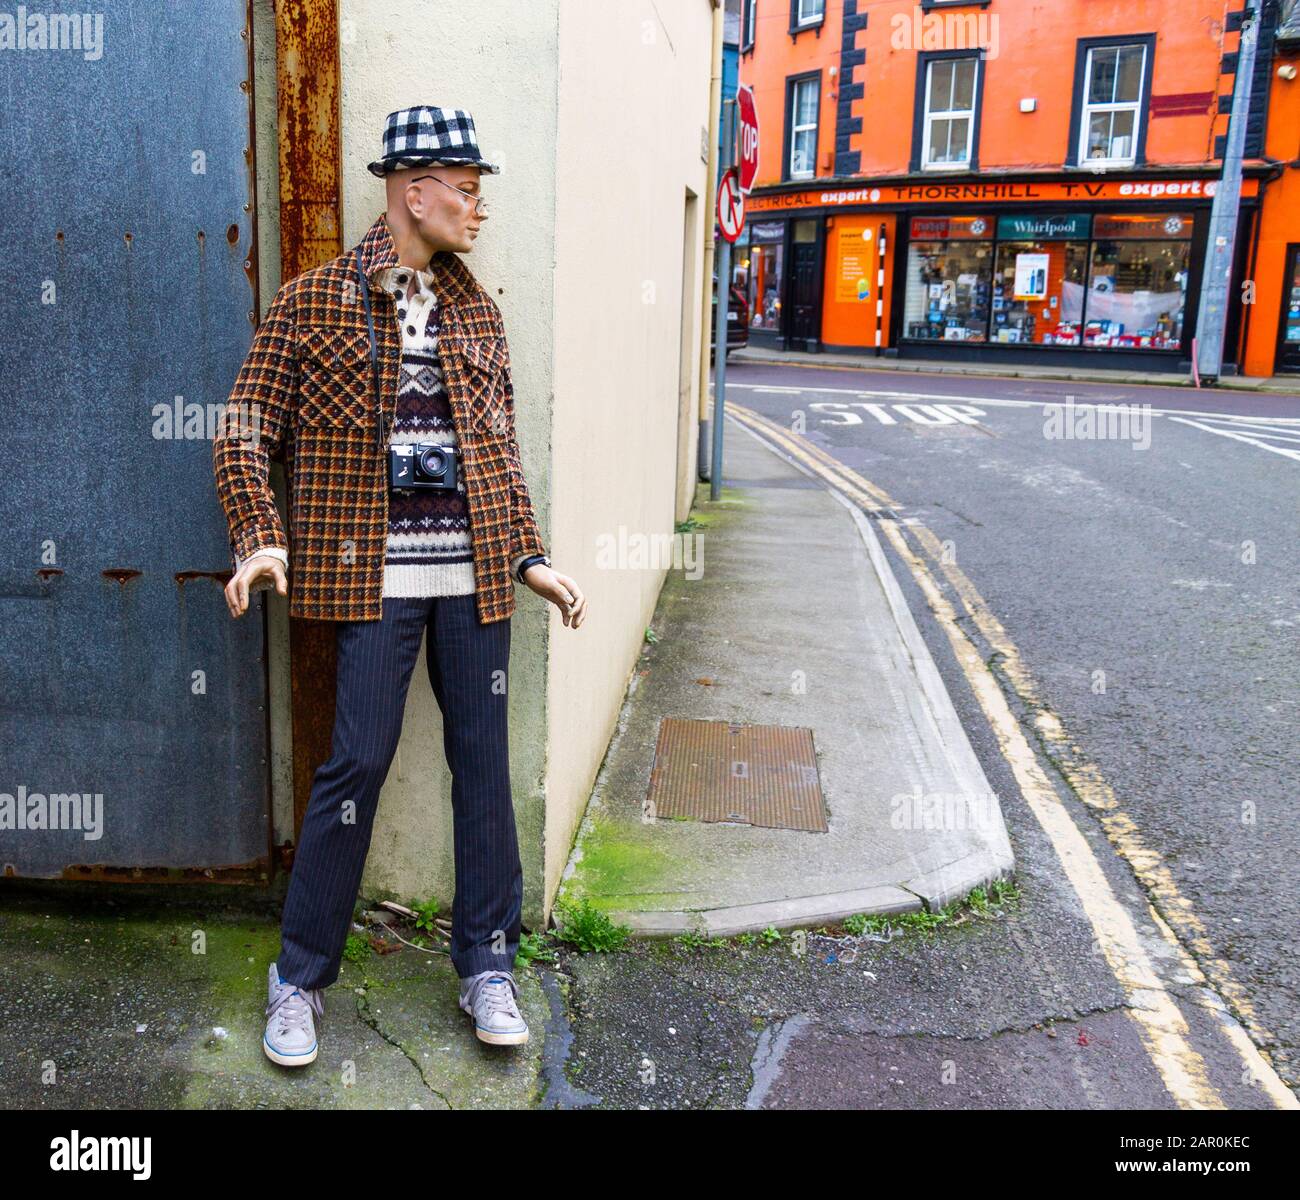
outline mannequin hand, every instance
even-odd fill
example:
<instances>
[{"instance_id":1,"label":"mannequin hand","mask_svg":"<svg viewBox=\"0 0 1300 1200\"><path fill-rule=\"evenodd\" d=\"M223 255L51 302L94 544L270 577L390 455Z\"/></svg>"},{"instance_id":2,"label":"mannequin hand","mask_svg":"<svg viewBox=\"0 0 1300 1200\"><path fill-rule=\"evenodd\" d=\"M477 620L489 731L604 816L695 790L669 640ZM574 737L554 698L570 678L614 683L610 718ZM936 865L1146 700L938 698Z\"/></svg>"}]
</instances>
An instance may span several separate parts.
<instances>
[{"instance_id":1,"label":"mannequin hand","mask_svg":"<svg viewBox=\"0 0 1300 1200\"><path fill-rule=\"evenodd\" d=\"M524 581L534 592L555 604L561 612L564 625L578 628L585 617L586 601L575 580L538 562L524 573Z\"/></svg>"},{"instance_id":2,"label":"mannequin hand","mask_svg":"<svg viewBox=\"0 0 1300 1200\"><path fill-rule=\"evenodd\" d=\"M278 559L269 555L256 555L244 563L238 572L231 579L223 592L232 618L240 618L248 608L250 589L259 579L268 581L261 591L273 581L277 593L282 596L287 595L287 581L283 565Z\"/></svg>"}]
</instances>

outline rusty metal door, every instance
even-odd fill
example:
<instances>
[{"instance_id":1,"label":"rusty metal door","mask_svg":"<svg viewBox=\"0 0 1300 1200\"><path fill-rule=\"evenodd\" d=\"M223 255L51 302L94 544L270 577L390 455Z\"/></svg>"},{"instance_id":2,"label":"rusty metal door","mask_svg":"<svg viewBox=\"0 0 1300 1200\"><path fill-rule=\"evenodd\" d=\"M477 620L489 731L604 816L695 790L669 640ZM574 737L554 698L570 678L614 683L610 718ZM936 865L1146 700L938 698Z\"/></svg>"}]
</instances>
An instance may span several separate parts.
<instances>
[{"instance_id":1,"label":"rusty metal door","mask_svg":"<svg viewBox=\"0 0 1300 1200\"><path fill-rule=\"evenodd\" d=\"M0 502L6 522L0 560L0 873L18 876L163 880L259 881L269 871L269 827L264 619L260 601L238 622L230 620L221 594L230 566L226 528L214 491L211 455L218 414L248 346L256 309L251 134L251 31L244 0L144 6L110 0L89 14L29 13L13 47L0 54L6 114L0 148L0 247L5 265L0 410Z\"/></svg>"}]
</instances>

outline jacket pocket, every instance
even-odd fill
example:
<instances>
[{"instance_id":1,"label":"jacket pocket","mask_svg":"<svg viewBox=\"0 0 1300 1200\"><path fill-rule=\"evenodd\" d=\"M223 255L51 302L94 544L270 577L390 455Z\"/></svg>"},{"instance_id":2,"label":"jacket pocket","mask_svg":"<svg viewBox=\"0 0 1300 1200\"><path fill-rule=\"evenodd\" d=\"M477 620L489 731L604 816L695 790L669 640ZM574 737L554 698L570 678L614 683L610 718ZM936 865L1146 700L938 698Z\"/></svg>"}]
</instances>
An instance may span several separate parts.
<instances>
[{"instance_id":1,"label":"jacket pocket","mask_svg":"<svg viewBox=\"0 0 1300 1200\"><path fill-rule=\"evenodd\" d=\"M480 431L504 436L506 432L505 422L507 402L505 384L505 371L508 361L505 339L500 337L488 337L468 340L463 344L462 352L467 366L466 376L470 391L469 401L473 421Z\"/></svg>"},{"instance_id":2,"label":"jacket pocket","mask_svg":"<svg viewBox=\"0 0 1300 1200\"><path fill-rule=\"evenodd\" d=\"M300 349L299 420L303 426L358 426L373 422L377 400L373 393L368 334L364 331L324 328L305 330Z\"/></svg>"}]
</instances>

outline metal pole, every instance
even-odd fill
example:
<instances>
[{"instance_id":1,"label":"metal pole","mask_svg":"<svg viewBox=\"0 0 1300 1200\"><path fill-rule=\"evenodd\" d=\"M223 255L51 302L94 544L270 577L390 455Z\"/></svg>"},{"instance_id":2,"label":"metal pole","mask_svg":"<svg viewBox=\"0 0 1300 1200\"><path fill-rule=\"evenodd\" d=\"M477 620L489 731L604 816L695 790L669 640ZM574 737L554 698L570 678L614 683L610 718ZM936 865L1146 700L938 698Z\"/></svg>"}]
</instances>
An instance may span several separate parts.
<instances>
[{"instance_id":1,"label":"metal pole","mask_svg":"<svg viewBox=\"0 0 1300 1200\"><path fill-rule=\"evenodd\" d=\"M725 397L726 354L730 300L731 266L731 242L721 235L718 258L718 300L715 309L714 396L712 423L712 455L710 473L710 500L718 500L721 488L723 447L723 424ZM722 151L719 178L724 178L728 169L734 165L735 134L734 125L736 103L734 99L724 101Z\"/></svg>"},{"instance_id":2,"label":"metal pole","mask_svg":"<svg viewBox=\"0 0 1300 1200\"><path fill-rule=\"evenodd\" d=\"M701 320L697 345L700 351L700 359L696 368L697 384L695 417L697 422L696 478L700 482L709 478L711 398L709 392L711 368L705 354L709 353L712 342L710 323L712 278L716 267L714 222L710 205L716 192L720 154L722 110L722 73L724 10L720 4L714 8L709 130L710 134L707 183L704 195L705 212L701 223L704 227L704 249L700 306ZM705 303L706 294L710 297L709 303Z\"/></svg>"},{"instance_id":3,"label":"metal pole","mask_svg":"<svg viewBox=\"0 0 1300 1200\"><path fill-rule=\"evenodd\" d=\"M1202 378L1217 378L1221 373L1231 277L1239 216L1243 157L1258 30L1257 9L1245 9L1243 17L1234 85L1232 108L1224 153L1222 173L1213 201L1197 323L1196 368Z\"/></svg>"}]
</instances>

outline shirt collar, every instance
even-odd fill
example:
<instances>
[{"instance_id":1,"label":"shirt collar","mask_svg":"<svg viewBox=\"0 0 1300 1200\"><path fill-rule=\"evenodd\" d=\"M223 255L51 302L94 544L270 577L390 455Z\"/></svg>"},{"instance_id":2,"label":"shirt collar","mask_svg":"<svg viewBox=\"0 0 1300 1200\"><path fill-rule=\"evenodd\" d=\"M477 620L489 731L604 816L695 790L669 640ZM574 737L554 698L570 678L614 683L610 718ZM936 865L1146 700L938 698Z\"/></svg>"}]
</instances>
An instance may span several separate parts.
<instances>
[{"instance_id":1,"label":"shirt collar","mask_svg":"<svg viewBox=\"0 0 1300 1200\"><path fill-rule=\"evenodd\" d=\"M416 295L425 294L436 300L433 271L428 269L418 270L404 265L395 265L376 271L373 281L386 290L397 293L405 297L411 277L414 273L416 283Z\"/></svg>"}]
</instances>

